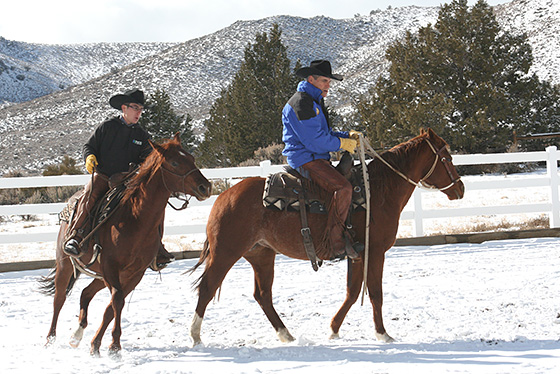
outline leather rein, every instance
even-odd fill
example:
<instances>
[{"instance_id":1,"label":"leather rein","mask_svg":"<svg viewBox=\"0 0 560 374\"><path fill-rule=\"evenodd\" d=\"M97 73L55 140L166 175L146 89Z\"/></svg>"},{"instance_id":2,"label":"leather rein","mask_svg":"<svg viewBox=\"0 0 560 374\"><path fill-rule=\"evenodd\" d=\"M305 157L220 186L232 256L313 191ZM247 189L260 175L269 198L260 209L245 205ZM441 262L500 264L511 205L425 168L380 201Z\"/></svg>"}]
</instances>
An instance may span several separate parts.
<instances>
[{"instance_id":1,"label":"leather rein","mask_svg":"<svg viewBox=\"0 0 560 374\"><path fill-rule=\"evenodd\" d=\"M454 178L450 167L451 162L448 158L441 155L441 154L446 148L445 144L438 150L427 137L422 140L426 141L435 156L433 164L424 177L423 177L417 182L414 181L391 165L391 164L381 157L370 145L364 137L363 139L366 153L372 157L377 158L402 178L414 186L426 189L435 189L441 191L451 188L461 180L460 176ZM441 161L451 181L446 187L438 187L425 181L433 174L437 165L438 161Z\"/></svg>"}]
</instances>

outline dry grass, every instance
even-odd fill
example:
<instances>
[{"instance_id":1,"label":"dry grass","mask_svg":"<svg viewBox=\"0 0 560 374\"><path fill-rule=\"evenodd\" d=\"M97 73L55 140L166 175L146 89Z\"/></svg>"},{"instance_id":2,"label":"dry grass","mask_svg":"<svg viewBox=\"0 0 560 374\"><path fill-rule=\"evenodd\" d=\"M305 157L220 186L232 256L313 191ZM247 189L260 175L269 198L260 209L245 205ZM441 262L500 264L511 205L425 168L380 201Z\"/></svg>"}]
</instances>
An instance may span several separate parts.
<instances>
[{"instance_id":1,"label":"dry grass","mask_svg":"<svg viewBox=\"0 0 560 374\"><path fill-rule=\"evenodd\" d=\"M489 222L477 222L471 224L467 223L459 227L451 227L447 230L441 230L432 232L426 236L461 234L506 231L523 230L529 230L546 229L550 228L548 216L544 214L534 218L529 218L523 221L515 222L510 221L506 216L497 222L494 216Z\"/></svg>"}]
</instances>

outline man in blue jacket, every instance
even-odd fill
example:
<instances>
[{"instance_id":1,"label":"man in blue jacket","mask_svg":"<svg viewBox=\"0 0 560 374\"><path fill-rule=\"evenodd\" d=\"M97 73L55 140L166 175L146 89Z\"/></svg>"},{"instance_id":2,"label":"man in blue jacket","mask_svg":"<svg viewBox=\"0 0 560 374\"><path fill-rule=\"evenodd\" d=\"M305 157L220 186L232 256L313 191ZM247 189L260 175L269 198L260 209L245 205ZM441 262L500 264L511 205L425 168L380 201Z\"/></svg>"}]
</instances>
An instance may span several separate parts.
<instances>
[{"instance_id":1,"label":"man in blue jacket","mask_svg":"<svg viewBox=\"0 0 560 374\"><path fill-rule=\"evenodd\" d=\"M352 187L348 180L335 170L330 161L330 152L345 150L351 153L355 152L360 133L356 131L333 131L330 125L327 111L323 101L327 95L332 80L342 81L343 76L332 73L330 62L326 60L316 60L311 62L309 67L303 67L296 72L297 76L306 79L298 84L297 91L287 103L282 111L284 149L282 154L287 156L287 161L290 166L331 194L332 198L328 208L328 218L323 241L331 249L332 257L339 257L345 254L351 258L356 258L358 254L352 244L352 240L345 230L345 223L351 202L352 192Z\"/></svg>"}]
</instances>

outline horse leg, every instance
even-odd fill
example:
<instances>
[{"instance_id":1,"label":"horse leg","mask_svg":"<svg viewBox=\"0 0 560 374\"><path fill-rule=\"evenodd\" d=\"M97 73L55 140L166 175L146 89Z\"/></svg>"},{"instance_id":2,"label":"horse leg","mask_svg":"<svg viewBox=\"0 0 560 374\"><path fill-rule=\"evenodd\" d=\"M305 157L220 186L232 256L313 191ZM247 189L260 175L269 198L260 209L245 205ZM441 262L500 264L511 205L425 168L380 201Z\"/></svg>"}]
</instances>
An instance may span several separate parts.
<instances>
[{"instance_id":1,"label":"horse leg","mask_svg":"<svg viewBox=\"0 0 560 374\"><path fill-rule=\"evenodd\" d=\"M367 285L373 309L373 318L376 331L376 339L387 343L394 342L394 339L388 335L384 327L383 321L382 310L383 300L382 281L384 261L385 260L384 253L370 257Z\"/></svg>"},{"instance_id":2,"label":"horse leg","mask_svg":"<svg viewBox=\"0 0 560 374\"><path fill-rule=\"evenodd\" d=\"M78 347L82 339L84 330L88 324L87 318L88 314L88 307L91 301L96 294L106 286L103 281L99 279L94 279L82 292L80 299L80 307L79 326L74 333L70 341L70 345L75 348Z\"/></svg>"},{"instance_id":3,"label":"horse leg","mask_svg":"<svg viewBox=\"0 0 560 374\"><path fill-rule=\"evenodd\" d=\"M334 339L339 337L339 330L348 312L352 306L357 300L359 296L363 279L363 261L358 261L354 262L348 261L347 284L347 290L346 297L341 307L332 319L330 324L331 332L329 339Z\"/></svg>"},{"instance_id":4,"label":"horse leg","mask_svg":"<svg viewBox=\"0 0 560 374\"><path fill-rule=\"evenodd\" d=\"M73 274L73 268L69 259L65 258L57 263L56 270L54 277L54 284L55 290L53 302L53 315L51 324L47 338L46 346L52 344L56 338L56 330L58 318L61 310L66 300L68 286Z\"/></svg>"},{"instance_id":5,"label":"horse leg","mask_svg":"<svg viewBox=\"0 0 560 374\"><path fill-rule=\"evenodd\" d=\"M193 345L197 345L202 343L200 335L201 331L201 326L206 308L209 303L213 298L217 290L220 286L227 273L231 268L242 256L238 256L228 257L224 256L219 259L223 262L217 264L215 261L207 262L206 267L200 279L198 287L198 300L197 304L191 325L190 334L193 341ZM235 253L233 250L230 254Z\"/></svg>"},{"instance_id":6,"label":"horse leg","mask_svg":"<svg viewBox=\"0 0 560 374\"><path fill-rule=\"evenodd\" d=\"M125 280L123 285L118 284L118 286L112 287L112 294L111 303L114 315L114 323L112 331L112 342L109 347L110 354L117 357L122 348L121 347L120 339L122 334L122 330L121 323L122 313L125 303L125 299L128 295L138 284L144 275L145 269L141 270L139 269L129 278ZM126 277L121 274L120 277Z\"/></svg>"},{"instance_id":7,"label":"horse leg","mask_svg":"<svg viewBox=\"0 0 560 374\"><path fill-rule=\"evenodd\" d=\"M114 310L113 312L112 301L105 310L103 317L102 323L94 336L94 338L92 339L90 352L92 356L99 356L100 354L99 350L101 345L102 338L109 324L114 318Z\"/></svg>"},{"instance_id":8,"label":"horse leg","mask_svg":"<svg viewBox=\"0 0 560 374\"><path fill-rule=\"evenodd\" d=\"M276 253L270 248L258 246L248 253L243 257L252 265L255 276L255 283L254 297L262 309L275 330L279 339L283 342L290 342L295 340L281 320L273 305L272 298L272 288L274 276L274 265Z\"/></svg>"}]
</instances>

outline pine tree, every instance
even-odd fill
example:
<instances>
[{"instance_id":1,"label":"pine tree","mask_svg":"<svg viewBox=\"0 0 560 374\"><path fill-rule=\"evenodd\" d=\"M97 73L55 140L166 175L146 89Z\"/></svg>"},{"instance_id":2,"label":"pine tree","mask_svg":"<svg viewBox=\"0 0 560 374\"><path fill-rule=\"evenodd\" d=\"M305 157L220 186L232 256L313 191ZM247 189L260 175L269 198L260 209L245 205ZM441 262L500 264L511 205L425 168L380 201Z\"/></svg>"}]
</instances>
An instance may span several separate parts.
<instances>
[{"instance_id":1,"label":"pine tree","mask_svg":"<svg viewBox=\"0 0 560 374\"><path fill-rule=\"evenodd\" d=\"M292 94L298 80L290 68L290 61L281 39L281 31L275 23L268 33L257 34L253 44L248 44L244 51L244 60L229 86L222 90L220 97L215 101L210 111L210 117L204 123L206 128L205 139L201 144L199 160L202 165L226 167L236 165L252 157L255 150L280 142L282 133L281 112L283 107Z\"/></svg>"},{"instance_id":2,"label":"pine tree","mask_svg":"<svg viewBox=\"0 0 560 374\"><path fill-rule=\"evenodd\" d=\"M181 142L182 146L185 150L192 151L195 144L195 138L191 124L192 118L189 114L185 115L180 115L176 114L172 106L169 95L163 90L157 89L154 93L147 98L144 112L138 123L151 134L153 140L157 142L172 138L176 132L180 132Z\"/></svg>"},{"instance_id":3,"label":"pine tree","mask_svg":"<svg viewBox=\"0 0 560 374\"><path fill-rule=\"evenodd\" d=\"M441 7L436 24L420 28L416 33L407 33L403 40L398 40L387 49L386 56L391 63L388 76L380 78L369 94L356 103L357 112L367 128L367 134L376 146L397 143L417 134L420 127L431 127L452 145L454 149L467 152L501 152L506 150L511 142L513 129L527 131L538 117L539 127L553 132L560 124L552 119L558 116L558 90L538 80L536 76L528 73L534 57L525 35L513 35L501 29L491 9L484 0L479 0L470 10L466 0L454 0ZM545 102L552 106L546 117L533 111L533 106Z\"/></svg>"}]
</instances>

